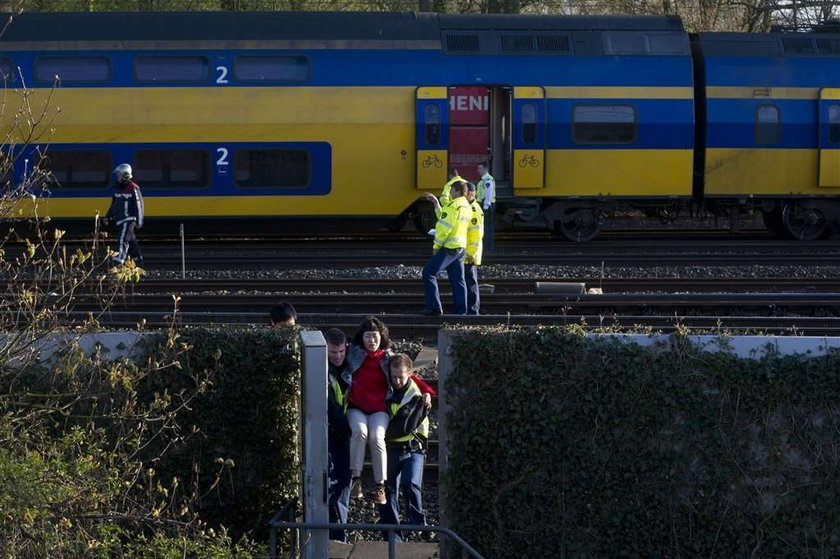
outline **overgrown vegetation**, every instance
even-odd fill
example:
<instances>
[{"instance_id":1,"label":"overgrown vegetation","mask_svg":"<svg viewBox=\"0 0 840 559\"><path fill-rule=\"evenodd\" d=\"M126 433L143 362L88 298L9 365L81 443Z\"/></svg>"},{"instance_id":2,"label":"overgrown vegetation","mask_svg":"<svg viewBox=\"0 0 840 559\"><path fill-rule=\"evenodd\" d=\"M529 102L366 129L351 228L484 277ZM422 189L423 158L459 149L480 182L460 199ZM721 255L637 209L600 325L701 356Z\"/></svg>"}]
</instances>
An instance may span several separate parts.
<instances>
[{"instance_id":1,"label":"overgrown vegetation","mask_svg":"<svg viewBox=\"0 0 840 559\"><path fill-rule=\"evenodd\" d=\"M456 395L449 421L450 470L444 484L454 529L488 557L530 557L536 549L542 557L836 557L840 552L840 514L834 505L840 497L840 405L840 354L810 359L800 356L780 356L771 351L757 360L740 359L728 353L701 353L681 337L674 352L588 339L570 329L550 328L518 331L479 331L457 336L454 344L456 368L446 387Z\"/></svg>"},{"instance_id":2,"label":"overgrown vegetation","mask_svg":"<svg viewBox=\"0 0 840 559\"><path fill-rule=\"evenodd\" d=\"M0 371L0 554L6 557L112 557L191 556L195 557L250 556L266 552L254 539L264 536L266 520L295 492L297 465L296 440L298 363L291 341L294 331L261 330L197 330L148 335L141 359L110 359L104 349L87 356L72 340L44 362L20 368L8 362Z\"/></svg>"}]
</instances>

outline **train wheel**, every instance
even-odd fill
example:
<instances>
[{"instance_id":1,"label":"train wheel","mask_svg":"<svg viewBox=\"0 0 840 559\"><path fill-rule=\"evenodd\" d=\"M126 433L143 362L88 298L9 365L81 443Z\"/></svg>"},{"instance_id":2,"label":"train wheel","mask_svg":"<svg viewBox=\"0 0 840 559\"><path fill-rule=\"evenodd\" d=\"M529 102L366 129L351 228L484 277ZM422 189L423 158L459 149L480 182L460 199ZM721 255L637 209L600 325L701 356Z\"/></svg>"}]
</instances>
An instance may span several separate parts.
<instances>
[{"instance_id":1,"label":"train wheel","mask_svg":"<svg viewBox=\"0 0 840 559\"><path fill-rule=\"evenodd\" d=\"M555 232L565 239L574 242L586 242L591 240L596 237L599 232L602 225L602 216L600 211L594 208L568 208L563 211L562 216L555 223Z\"/></svg>"},{"instance_id":2,"label":"train wheel","mask_svg":"<svg viewBox=\"0 0 840 559\"><path fill-rule=\"evenodd\" d=\"M830 231L827 221L823 213L816 209L811 207L803 207L799 202L792 202L784 205L782 212L782 221L785 232L795 239L806 241L815 240L829 235Z\"/></svg>"},{"instance_id":3,"label":"train wheel","mask_svg":"<svg viewBox=\"0 0 840 559\"><path fill-rule=\"evenodd\" d=\"M762 215L765 226L768 231L779 237L786 237L787 233L783 221L781 208L777 207L770 211L762 211Z\"/></svg>"},{"instance_id":4,"label":"train wheel","mask_svg":"<svg viewBox=\"0 0 840 559\"><path fill-rule=\"evenodd\" d=\"M435 228L437 220L433 206L427 202L417 202L411 215L413 222L416 228L421 234L426 235L430 230Z\"/></svg>"}]
</instances>

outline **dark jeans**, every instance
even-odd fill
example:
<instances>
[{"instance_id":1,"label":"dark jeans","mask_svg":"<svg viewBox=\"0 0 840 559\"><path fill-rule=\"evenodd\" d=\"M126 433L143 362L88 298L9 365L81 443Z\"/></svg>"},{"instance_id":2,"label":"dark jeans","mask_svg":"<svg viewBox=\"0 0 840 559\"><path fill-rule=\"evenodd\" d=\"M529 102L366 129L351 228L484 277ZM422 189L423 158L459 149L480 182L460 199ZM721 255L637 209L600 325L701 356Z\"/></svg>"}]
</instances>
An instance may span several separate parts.
<instances>
[{"instance_id":1,"label":"dark jeans","mask_svg":"<svg viewBox=\"0 0 840 559\"><path fill-rule=\"evenodd\" d=\"M114 261L122 264L129 254L137 265L142 265L143 260L139 245L135 233L136 223L133 221L127 221L117 226L118 243L118 254L114 257Z\"/></svg>"},{"instance_id":2,"label":"dark jeans","mask_svg":"<svg viewBox=\"0 0 840 559\"><path fill-rule=\"evenodd\" d=\"M442 312L442 307L437 280L437 274L442 270L446 269L453 292L454 306L454 314L466 314L467 308L466 283L464 277L464 266L463 261L466 251L462 248L456 249L440 248L432 257L423 269L423 281L425 305L426 309L432 311Z\"/></svg>"},{"instance_id":3,"label":"dark jeans","mask_svg":"<svg viewBox=\"0 0 840 559\"><path fill-rule=\"evenodd\" d=\"M328 442L329 464L329 482L328 499L329 523L347 523L350 498L350 488L351 480L349 446L349 439L343 439L329 435ZM329 530L329 539L343 542L347 541L345 530Z\"/></svg>"},{"instance_id":4,"label":"dark jeans","mask_svg":"<svg viewBox=\"0 0 840 559\"><path fill-rule=\"evenodd\" d=\"M388 448L388 469L386 485L387 504L379 506L380 522L384 524L399 524L399 493L401 493L407 504L407 515L406 520L407 524L425 525L426 521L422 503L422 482L425 454L421 451L404 451ZM402 534L397 531L396 536L397 541L402 541ZM387 540L387 531L383 535Z\"/></svg>"},{"instance_id":5,"label":"dark jeans","mask_svg":"<svg viewBox=\"0 0 840 559\"><path fill-rule=\"evenodd\" d=\"M488 209L484 210L484 224L483 247L484 254L494 251L495 221L494 215L495 213L495 203L492 203Z\"/></svg>"},{"instance_id":6,"label":"dark jeans","mask_svg":"<svg viewBox=\"0 0 840 559\"><path fill-rule=\"evenodd\" d=\"M480 297L478 279L478 266L473 264L467 264L465 267L465 280L467 292L467 314L479 315L480 306Z\"/></svg>"}]
</instances>

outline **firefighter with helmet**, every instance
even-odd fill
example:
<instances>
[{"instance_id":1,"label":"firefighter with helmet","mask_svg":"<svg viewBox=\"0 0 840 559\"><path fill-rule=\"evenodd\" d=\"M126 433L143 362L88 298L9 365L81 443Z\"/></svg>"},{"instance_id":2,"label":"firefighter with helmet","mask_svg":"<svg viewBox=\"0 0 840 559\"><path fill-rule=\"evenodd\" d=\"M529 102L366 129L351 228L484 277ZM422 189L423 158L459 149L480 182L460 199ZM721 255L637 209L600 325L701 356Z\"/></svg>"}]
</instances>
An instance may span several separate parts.
<instances>
[{"instance_id":1,"label":"firefighter with helmet","mask_svg":"<svg viewBox=\"0 0 840 559\"><path fill-rule=\"evenodd\" d=\"M143 260L136 234L136 230L142 228L144 215L143 200L139 186L132 180L133 176L131 165L124 163L117 166L114 171L116 181L110 207L104 220L105 225L114 225L117 231L118 245L118 252L113 258L113 262L117 265L123 265L129 255L138 266L142 266Z\"/></svg>"}]
</instances>

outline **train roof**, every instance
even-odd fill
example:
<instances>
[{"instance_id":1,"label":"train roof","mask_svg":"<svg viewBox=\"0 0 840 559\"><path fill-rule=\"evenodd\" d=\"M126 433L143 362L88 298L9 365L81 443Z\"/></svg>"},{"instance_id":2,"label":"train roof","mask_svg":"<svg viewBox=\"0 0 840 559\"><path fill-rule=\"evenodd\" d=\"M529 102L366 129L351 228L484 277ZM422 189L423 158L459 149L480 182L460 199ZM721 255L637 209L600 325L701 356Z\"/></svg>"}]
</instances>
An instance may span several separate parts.
<instances>
[{"instance_id":1,"label":"train roof","mask_svg":"<svg viewBox=\"0 0 840 559\"><path fill-rule=\"evenodd\" d=\"M840 57L840 37L837 33L799 32L749 33L719 32L699 33L698 39L706 56L729 57Z\"/></svg>"},{"instance_id":2,"label":"train roof","mask_svg":"<svg viewBox=\"0 0 840 559\"><path fill-rule=\"evenodd\" d=\"M529 15L458 15L423 13L351 12L124 12L66 13L24 13L16 16L0 38L0 42L79 41L183 41L260 39L318 40L440 40L442 32L459 31L595 31L684 32L682 22L678 16L555 16Z\"/></svg>"}]
</instances>

